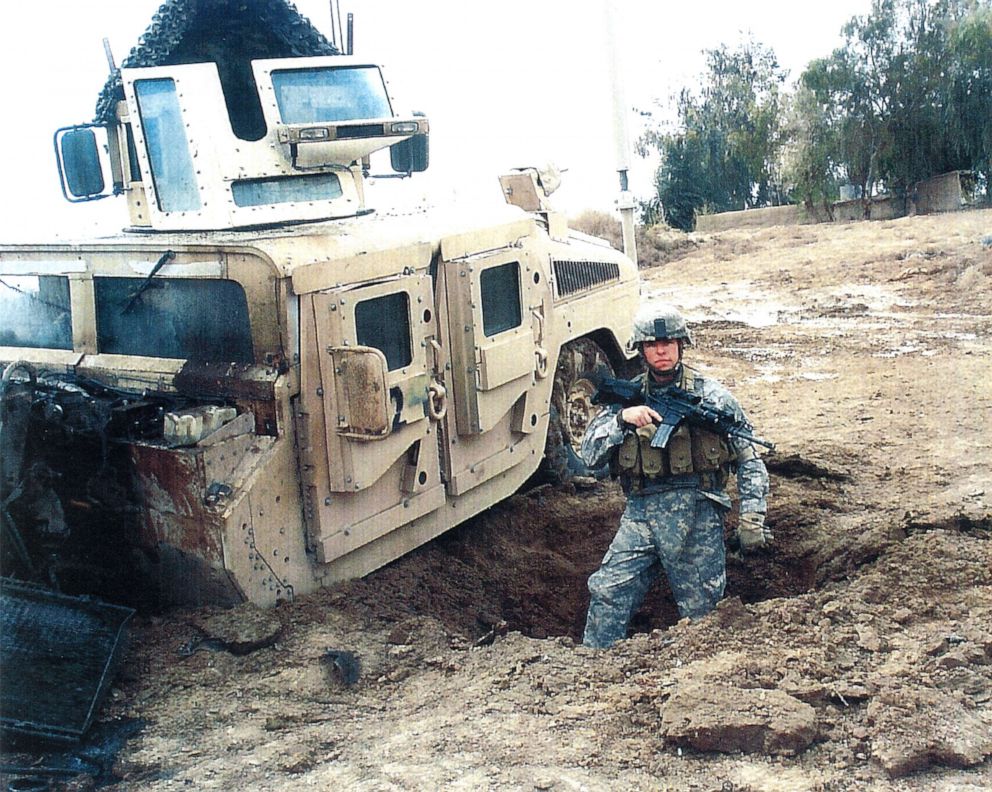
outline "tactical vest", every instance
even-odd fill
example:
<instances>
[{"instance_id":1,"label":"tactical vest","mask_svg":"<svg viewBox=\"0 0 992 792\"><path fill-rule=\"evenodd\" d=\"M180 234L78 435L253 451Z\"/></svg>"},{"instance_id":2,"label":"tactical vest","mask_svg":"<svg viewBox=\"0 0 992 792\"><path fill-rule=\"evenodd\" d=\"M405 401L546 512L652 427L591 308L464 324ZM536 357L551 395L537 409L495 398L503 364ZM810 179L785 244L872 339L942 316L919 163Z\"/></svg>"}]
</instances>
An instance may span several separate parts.
<instances>
[{"instance_id":1,"label":"tactical vest","mask_svg":"<svg viewBox=\"0 0 992 792\"><path fill-rule=\"evenodd\" d=\"M665 484L666 480L673 481L677 478L698 475L705 488L722 490L730 470L731 453L726 441L721 435L707 429L682 423L672 433L665 448L652 448L650 442L658 428L654 424L627 432L620 446L615 460L616 472L624 482L625 487L641 488ZM697 390L697 381L690 371L686 370L680 386L687 390Z\"/></svg>"}]
</instances>

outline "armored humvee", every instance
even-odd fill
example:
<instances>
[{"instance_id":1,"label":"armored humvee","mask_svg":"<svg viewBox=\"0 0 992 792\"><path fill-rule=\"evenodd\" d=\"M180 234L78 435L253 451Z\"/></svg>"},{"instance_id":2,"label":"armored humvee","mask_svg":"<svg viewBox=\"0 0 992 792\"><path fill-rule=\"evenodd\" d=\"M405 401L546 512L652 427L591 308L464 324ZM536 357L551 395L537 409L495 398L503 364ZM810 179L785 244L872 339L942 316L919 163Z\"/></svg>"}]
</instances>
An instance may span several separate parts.
<instances>
[{"instance_id":1,"label":"armored humvee","mask_svg":"<svg viewBox=\"0 0 992 792\"><path fill-rule=\"evenodd\" d=\"M620 367L639 289L635 264L602 241L572 231L548 203L549 174L526 168L500 177L506 205L493 208L372 210L365 194L371 154L388 150L394 171L408 175L427 168L429 120L399 111L378 65L340 54L283 0L164 4L144 38L101 94L96 122L58 130L56 148L64 193L73 202L116 193L127 202L130 225L118 235L69 243L0 244L0 470L5 574L138 604L231 604L245 599L265 605L375 570L514 492L537 472L567 478L573 443L585 424L591 390L581 373L598 364ZM218 55L239 19L253 30Z\"/></svg>"}]
</instances>

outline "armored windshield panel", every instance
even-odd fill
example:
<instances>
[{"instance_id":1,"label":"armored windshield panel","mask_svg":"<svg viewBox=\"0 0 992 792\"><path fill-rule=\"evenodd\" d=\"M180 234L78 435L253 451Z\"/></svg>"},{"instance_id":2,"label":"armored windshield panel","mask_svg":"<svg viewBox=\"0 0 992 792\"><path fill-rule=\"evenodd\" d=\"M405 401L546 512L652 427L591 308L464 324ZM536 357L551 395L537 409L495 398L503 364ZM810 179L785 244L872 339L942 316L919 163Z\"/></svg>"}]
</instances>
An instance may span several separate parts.
<instances>
[{"instance_id":1,"label":"armored windshield panel","mask_svg":"<svg viewBox=\"0 0 992 792\"><path fill-rule=\"evenodd\" d=\"M142 290L143 279L114 277L94 277L97 326L97 344L101 353L196 360L253 363L253 351L246 296L240 284L230 280L169 278L157 277Z\"/></svg>"},{"instance_id":2,"label":"armored windshield panel","mask_svg":"<svg viewBox=\"0 0 992 792\"><path fill-rule=\"evenodd\" d=\"M0 280L0 346L59 349L72 350L72 335L69 282L67 277L48 275L1 275Z\"/></svg>"},{"instance_id":3,"label":"armored windshield panel","mask_svg":"<svg viewBox=\"0 0 992 792\"><path fill-rule=\"evenodd\" d=\"M359 119L389 118L393 114L380 70L374 66L317 68L273 71L271 77L281 120L289 124L345 121Z\"/></svg>"},{"instance_id":4,"label":"armored windshield panel","mask_svg":"<svg viewBox=\"0 0 992 792\"><path fill-rule=\"evenodd\" d=\"M315 174L307 175L259 179L251 179L232 182L232 194L237 207L269 205L302 201L329 200L340 197L343 193L340 180L336 174Z\"/></svg>"}]
</instances>

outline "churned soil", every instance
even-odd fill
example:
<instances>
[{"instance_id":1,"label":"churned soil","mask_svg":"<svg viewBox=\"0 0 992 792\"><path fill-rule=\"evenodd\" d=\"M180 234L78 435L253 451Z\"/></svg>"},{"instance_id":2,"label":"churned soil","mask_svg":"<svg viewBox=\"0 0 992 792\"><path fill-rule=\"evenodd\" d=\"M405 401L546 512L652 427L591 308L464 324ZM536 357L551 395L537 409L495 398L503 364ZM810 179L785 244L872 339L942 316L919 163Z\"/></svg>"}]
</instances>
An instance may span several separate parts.
<instances>
[{"instance_id":1,"label":"churned soil","mask_svg":"<svg viewBox=\"0 0 992 792\"><path fill-rule=\"evenodd\" d=\"M114 789L585 790L980 790L992 788L992 252L992 209L871 223L778 227L686 236L665 265L642 269L645 295L681 306L695 329L689 360L732 387L762 435L778 444L766 457L772 484L768 520L776 539L769 552L729 558L727 598L714 613L698 621L679 621L668 590L661 584L635 618L631 638L607 651L588 650L579 644L588 596L584 585L612 538L624 500L612 481L529 489L373 575L264 612L248 606L225 612L206 610L137 618L130 653L100 719L140 719L141 727L117 755Z\"/></svg>"}]
</instances>

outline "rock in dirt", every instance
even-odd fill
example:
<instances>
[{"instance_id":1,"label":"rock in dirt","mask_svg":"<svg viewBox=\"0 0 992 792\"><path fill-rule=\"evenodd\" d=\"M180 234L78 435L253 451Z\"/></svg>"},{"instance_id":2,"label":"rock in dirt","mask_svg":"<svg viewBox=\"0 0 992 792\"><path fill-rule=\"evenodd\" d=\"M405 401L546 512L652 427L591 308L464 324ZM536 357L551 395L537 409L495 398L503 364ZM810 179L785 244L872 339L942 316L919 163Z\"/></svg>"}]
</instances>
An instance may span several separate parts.
<instances>
[{"instance_id":1,"label":"rock in dirt","mask_svg":"<svg viewBox=\"0 0 992 792\"><path fill-rule=\"evenodd\" d=\"M794 755L806 748L817 736L815 709L782 691L765 689L743 689L723 684L698 682L683 684L662 706L662 734L672 741L706 751L761 753Z\"/></svg>"},{"instance_id":2,"label":"rock in dirt","mask_svg":"<svg viewBox=\"0 0 992 792\"><path fill-rule=\"evenodd\" d=\"M334 681L347 686L355 685L361 675L361 664L357 655L353 651L329 649L322 656L321 661Z\"/></svg>"},{"instance_id":3,"label":"rock in dirt","mask_svg":"<svg viewBox=\"0 0 992 792\"><path fill-rule=\"evenodd\" d=\"M890 776L897 779L932 765L940 765L963 768L978 765L992 754L992 724L967 705L962 697L933 690L907 688L889 692L870 702L867 713L872 726L871 735L873 754Z\"/></svg>"},{"instance_id":4,"label":"rock in dirt","mask_svg":"<svg viewBox=\"0 0 992 792\"><path fill-rule=\"evenodd\" d=\"M756 618L746 607L739 596L732 596L724 599L717 603L713 618L721 629L731 629L748 627L754 624Z\"/></svg>"}]
</instances>

